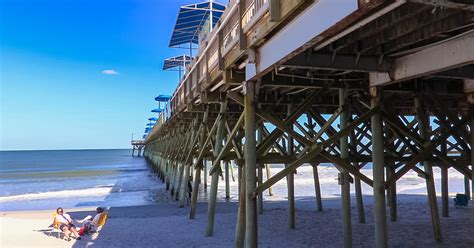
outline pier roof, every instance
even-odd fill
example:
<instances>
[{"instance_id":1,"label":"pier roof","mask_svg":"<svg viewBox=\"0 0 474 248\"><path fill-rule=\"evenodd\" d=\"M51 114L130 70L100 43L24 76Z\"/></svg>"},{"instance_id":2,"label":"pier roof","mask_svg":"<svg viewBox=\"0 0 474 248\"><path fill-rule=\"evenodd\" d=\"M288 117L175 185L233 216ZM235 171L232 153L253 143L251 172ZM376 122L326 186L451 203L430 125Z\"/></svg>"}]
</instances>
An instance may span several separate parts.
<instances>
[{"instance_id":1,"label":"pier roof","mask_svg":"<svg viewBox=\"0 0 474 248\"><path fill-rule=\"evenodd\" d=\"M223 13L226 7L225 5L220 3L214 2L203 2L199 3L181 6L179 12L169 45L171 47L178 47L184 44L198 44L198 33L203 27L209 17L212 10L212 26L214 26L217 22Z\"/></svg>"},{"instance_id":2,"label":"pier roof","mask_svg":"<svg viewBox=\"0 0 474 248\"><path fill-rule=\"evenodd\" d=\"M183 67L191 62L192 59L193 58L187 55L180 55L174 57L168 58L164 60L163 70L168 70L173 69L179 67Z\"/></svg>"},{"instance_id":3,"label":"pier roof","mask_svg":"<svg viewBox=\"0 0 474 248\"><path fill-rule=\"evenodd\" d=\"M170 100L171 96L167 95L157 95L159 96L155 97L155 101L164 102L166 102Z\"/></svg>"}]
</instances>

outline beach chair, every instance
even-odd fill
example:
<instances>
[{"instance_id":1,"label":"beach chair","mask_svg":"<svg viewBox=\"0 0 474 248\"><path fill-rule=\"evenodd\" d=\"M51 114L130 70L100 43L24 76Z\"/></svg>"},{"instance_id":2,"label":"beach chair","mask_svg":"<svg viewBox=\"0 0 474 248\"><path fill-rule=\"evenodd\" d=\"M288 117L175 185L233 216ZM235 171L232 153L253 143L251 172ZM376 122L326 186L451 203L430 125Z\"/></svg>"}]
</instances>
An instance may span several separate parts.
<instances>
[{"instance_id":1,"label":"beach chair","mask_svg":"<svg viewBox=\"0 0 474 248\"><path fill-rule=\"evenodd\" d=\"M53 223L48 235L49 236L51 236L54 231L57 235L57 238L61 238L61 235L64 233L59 229L59 225L60 225L56 220L57 213L54 213L53 216Z\"/></svg>"},{"instance_id":2,"label":"beach chair","mask_svg":"<svg viewBox=\"0 0 474 248\"><path fill-rule=\"evenodd\" d=\"M95 225L93 225L95 231L92 231L92 233L100 231L105 224L108 218L108 212L103 212L105 213L102 213L99 219L97 224Z\"/></svg>"},{"instance_id":3,"label":"beach chair","mask_svg":"<svg viewBox=\"0 0 474 248\"><path fill-rule=\"evenodd\" d=\"M463 194L456 194L456 195L455 199L454 197L455 207L459 207L468 206L468 199L467 195Z\"/></svg>"},{"instance_id":4,"label":"beach chair","mask_svg":"<svg viewBox=\"0 0 474 248\"><path fill-rule=\"evenodd\" d=\"M101 229L105 224L108 218L108 212L103 212L105 213L102 213L100 217L97 225L97 229Z\"/></svg>"}]
</instances>

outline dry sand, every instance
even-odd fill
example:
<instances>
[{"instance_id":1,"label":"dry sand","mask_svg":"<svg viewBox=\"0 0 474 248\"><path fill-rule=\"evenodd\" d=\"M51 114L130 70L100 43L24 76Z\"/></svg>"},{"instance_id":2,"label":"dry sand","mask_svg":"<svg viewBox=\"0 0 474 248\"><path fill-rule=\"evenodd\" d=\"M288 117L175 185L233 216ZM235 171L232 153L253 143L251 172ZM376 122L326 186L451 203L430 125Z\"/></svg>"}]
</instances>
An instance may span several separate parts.
<instances>
[{"instance_id":1,"label":"dry sand","mask_svg":"<svg viewBox=\"0 0 474 248\"><path fill-rule=\"evenodd\" d=\"M228 203L223 200L223 180L219 186L220 203L218 201L214 237L204 237L207 221L207 202L201 201L198 205L198 212L195 220L188 220L189 207L177 208L176 203L160 203L156 205L125 207L115 207L110 209L110 218L104 228L97 234L86 236L81 240L68 242L58 239L53 235L49 238L46 231L51 223L53 210L28 212L15 211L2 213L0 220L1 247L233 247L234 242L237 205L235 201L236 183L232 183L232 197ZM284 179L274 187L274 196L269 196L265 193L264 214L259 216L259 247L342 247L341 213L337 182L335 178L337 172L332 168L322 167L320 171L323 195L324 212L315 212L314 188L312 184L310 167L302 167L296 176L296 230L288 230L287 225L286 183ZM450 199L450 218L441 218L444 242L440 245L433 241L429 210L426 198L423 180L409 174L399 182L398 195L399 222L388 222L389 247L474 247L474 202L470 201L470 206L466 208L454 208ZM366 224L358 223L355 199L352 199L353 247L374 247L374 232L372 208L373 199L369 188L364 187L364 201L367 220ZM455 173L450 173L450 194L457 193L462 185L462 177ZM67 210L76 220L92 213L91 208ZM168 193L162 191L160 198Z\"/></svg>"}]
</instances>

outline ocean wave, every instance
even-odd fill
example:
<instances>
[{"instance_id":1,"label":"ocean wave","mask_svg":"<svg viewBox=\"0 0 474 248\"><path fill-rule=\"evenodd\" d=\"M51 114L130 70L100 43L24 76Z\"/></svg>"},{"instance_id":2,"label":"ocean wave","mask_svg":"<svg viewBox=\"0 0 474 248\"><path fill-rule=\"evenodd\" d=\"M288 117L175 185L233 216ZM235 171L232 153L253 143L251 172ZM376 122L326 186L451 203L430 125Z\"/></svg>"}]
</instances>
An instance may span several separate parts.
<instances>
[{"instance_id":1,"label":"ocean wave","mask_svg":"<svg viewBox=\"0 0 474 248\"><path fill-rule=\"evenodd\" d=\"M112 191L112 187L108 187L104 186L105 187L72 190L52 191L48 192L32 193L18 195L6 196L0 197L0 202L22 201L23 200L36 200L54 198L78 197L93 196L102 196L110 194Z\"/></svg>"}]
</instances>

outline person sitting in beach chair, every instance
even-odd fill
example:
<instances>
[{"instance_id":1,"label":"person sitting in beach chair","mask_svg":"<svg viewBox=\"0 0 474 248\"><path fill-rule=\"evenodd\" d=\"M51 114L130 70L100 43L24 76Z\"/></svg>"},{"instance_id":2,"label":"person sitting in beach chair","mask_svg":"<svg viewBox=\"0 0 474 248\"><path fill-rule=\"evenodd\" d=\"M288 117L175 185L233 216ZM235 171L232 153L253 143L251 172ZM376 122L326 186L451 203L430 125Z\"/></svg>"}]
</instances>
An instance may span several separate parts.
<instances>
[{"instance_id":1,"label":"person sitting in beach chair","mask_svg":"<svg viewBox=\"0 0 474 248\"><path fill-rule=\"evenodd\" d=\"M468 196L464 194L457 194L455 198L454 197L455 207L467 206L468 204Z\"/></svg>"},{"instance_id":2,"label":"person sitting in beach chair","mask_svg":"<svg viewBox=\"0 0 474 248\"><path fill-rule=\"evenodd\" d=\"M83 224L82 231L87 234L91 232L98 231L105 223L108 217L108 213L103 211L105 210L101 207L96 208L96 215L93 217L90 215L85 218L82 220L78 220L78 222Z\"/></svg>"},{"instance_id":3,"label":"person sitting in beach chair","mask_svg":"<svg viewBox=\"0 0 474 248\"><path fill-rule=\"evenodd\" d=\"M71 239L70 237L71 233L75 235L73 236L78 240L82 239L81 238L77 231L75 226L70 215L64 212L63 208L59 207L54 215L53 223L53 227L58 229L62 231L64 234L64 239L68 241L72 240Z\"/></svg>"}]
</instances>

